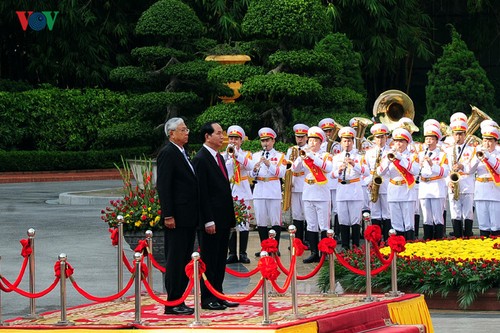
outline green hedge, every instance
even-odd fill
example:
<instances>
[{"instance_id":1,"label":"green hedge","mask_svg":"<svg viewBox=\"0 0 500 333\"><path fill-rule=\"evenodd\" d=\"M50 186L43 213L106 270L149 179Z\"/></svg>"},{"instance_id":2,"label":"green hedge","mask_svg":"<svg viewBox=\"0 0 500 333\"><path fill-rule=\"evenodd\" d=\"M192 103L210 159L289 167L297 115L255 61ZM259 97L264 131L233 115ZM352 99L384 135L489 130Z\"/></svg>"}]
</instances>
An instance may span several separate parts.
<instances>
[{"instance_id":1,"label":"green hedge","mask_svg":"<svg viewBox=\"0 0 500 333\"><path fill-rule=\"evenodd\" d=\"M67 170L104 169L114 168L116 164L120 165L122 157L127 158L138 158L145 155L150 156L150 148L146 147L138 147L136 148L119 149L102 151L66 152L54 151L0 151L0 172L25 171L44 171Z\"/></svg>"}]
</instances>

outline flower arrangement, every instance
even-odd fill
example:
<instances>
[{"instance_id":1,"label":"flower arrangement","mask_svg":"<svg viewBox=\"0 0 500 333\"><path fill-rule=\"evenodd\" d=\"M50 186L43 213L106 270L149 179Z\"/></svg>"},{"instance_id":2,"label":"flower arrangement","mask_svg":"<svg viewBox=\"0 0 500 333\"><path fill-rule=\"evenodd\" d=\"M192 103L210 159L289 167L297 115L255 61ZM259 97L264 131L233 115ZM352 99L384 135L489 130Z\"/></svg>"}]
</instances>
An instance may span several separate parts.
<instances>
[{"instance_id":1,"label":"flower arrangement","mask_svg":"<svg viewBox=\"0 0 500 333\"><path fill-rule=\"evenodd\" d=\"M122 215L124 219L123 224L124 231L157 230L163 229L163 224L159 223L161 218L161 208L157 191L152 181L152 164L150 160L142 170L142 181L141 186L132 184L131 179L131 169L127 161L122 160L123 170L118 167L123 181L123 188L124 198L110 201L110 205L101 211L101 219L111 227L117 227L117 216Z\"/></svg>"},{"instance_id":2,"label":"flower arrangement","mask_svg":"<svg viewBox=\"0 0 500 333\"><path fill-rule=\"evenodd\" d=\"M234 196L236 197L233 197L233 202L234 210L236 221L236 225L241 225L247 222L250 222L253 217L251 213L250 212L251 206L247 206L244 199L239 199L238 196Z\"/></svg>"},{"instance_id":3,"label":"flower arrangement","mask_svg":"<svg viewBox=\"0 0 500 333\"><path fill-rule=\"evenodd\" d=\"M500 257L500 238L491 238L478 237L467 239L452 239L410 242L406 244L406 249L398 255L397 263L398 287L403 291L420 293L430 296L440 293L444 297L453 291L458 293L458 304L460 308L465 309L469 307L479 295L484 293L491 289L500 287L500 261L496 258ZM336 262L336 278L346 290L359 291L364 291L366 284L366 277L355 274ZM388 291L391 287L391 272L390 269L372 277L372 288L381 291ZM359 248L342 253L344 257L351 265L364 269L364 248ZM318 284L321 290L326 291L329 287L329 278L328 267L324 267L319 277ZM382 265L377 257L372 255L372 267L378 267ZM381 249L381 253L387 256L390 252L389 246Z\"/></svg>"}]
</instances>

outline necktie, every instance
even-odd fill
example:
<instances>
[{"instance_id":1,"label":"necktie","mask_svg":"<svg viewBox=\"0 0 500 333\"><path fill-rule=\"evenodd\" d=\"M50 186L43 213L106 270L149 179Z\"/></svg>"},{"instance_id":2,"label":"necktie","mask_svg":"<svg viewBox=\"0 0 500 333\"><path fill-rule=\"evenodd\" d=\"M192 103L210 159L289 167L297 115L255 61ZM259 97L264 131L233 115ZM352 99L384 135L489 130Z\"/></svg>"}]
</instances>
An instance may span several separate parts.
<instances>
[{"instance_id":1,"label":"necktie","mask_svg":"<svg viewBox=\"0 0 500 333\"><path fill-rule=\"evenodd\" d=\"M221 171L226 179L228 179L228 177L225 169L223 163L221 155L218 153L216 154L219 167L221 170Z\"/></svg>"},{"instance_id":2,"label":"necktie","mask_svg":"<svg viewBox=\"0 0 500 333\"><path fill-rule=\"evenodd\" d=\"M269 156L269 151L266 151L265 155L267 156L265 156L267 160Z\"/></svg>"},{"instance_id":3,"label":"necktie","mask_svg":"<svg viewBox=\"0 0 500 333\"><path fill-rule=\"evenodd\" d=\"M458 146L457 149L458 150L457 155L460 155L462 147L460 146Z\"/></svg>"},{"instance_id":4,"label":"necktie","mask_svg":"<svg viewBox=\"0 0 500 333\"><path fill-rule=\"evenodd\" d=\"M188 164L193 172L194 174L194 169L190 161L190 159L188 155L187 155L185 150L182 151L182 152Z\"/></svg>"}]
</instances>

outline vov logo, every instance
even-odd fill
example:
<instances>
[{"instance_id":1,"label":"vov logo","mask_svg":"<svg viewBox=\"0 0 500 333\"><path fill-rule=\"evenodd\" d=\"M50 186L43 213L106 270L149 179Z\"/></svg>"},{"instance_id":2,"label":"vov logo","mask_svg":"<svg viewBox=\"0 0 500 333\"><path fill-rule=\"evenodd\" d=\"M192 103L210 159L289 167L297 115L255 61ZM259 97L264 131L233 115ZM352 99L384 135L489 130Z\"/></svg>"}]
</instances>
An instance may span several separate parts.
<instances>
[{"instance_id":1,"label":"vov logo","mask_svg":"<svg viewBox=\"0 0 500 333\"><path fill-rule=\"evenodd\" d=\"M44 11L40 12L26 11L16 11L17 15L23 31L26 31L29 25L30 28L35 31L41 31L47 27L49 31L52 31L53 27L59 11Z\"/></svg>"}]
</instances>

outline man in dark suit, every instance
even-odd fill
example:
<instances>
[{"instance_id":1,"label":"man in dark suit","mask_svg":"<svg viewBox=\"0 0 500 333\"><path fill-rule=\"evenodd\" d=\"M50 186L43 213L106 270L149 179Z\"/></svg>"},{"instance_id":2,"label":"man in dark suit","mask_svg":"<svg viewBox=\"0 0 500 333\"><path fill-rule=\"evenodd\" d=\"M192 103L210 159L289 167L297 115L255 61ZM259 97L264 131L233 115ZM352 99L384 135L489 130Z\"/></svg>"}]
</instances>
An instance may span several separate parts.
<instances>
[{"instance_id":1,"label":"man in dark suit","mask_svg":"<svg viewBox=\"0 0 500 333\"><path fill-rule=\"evenodd\" d=\"M162 217L165 228L165 243L166 263L165 286L170 302L181 298L187 286L189 281L185 273L185 266L190 262L196 233L196 229L199 225L199 192L198 183L194 168L187 156L183 146L188 142L189 130L181 118L172 118L166 122L164 129L169 141L161 150L157 159L157 188L161 205ZM191 315L195 309L188 307L183 303L175 307L165 306L165 313L176 315Z\"/></svg>"},{"instance_id":2,"label":"man in dark suit","mask_svg":"<svg viewBox=\"0 0 500 333\"><path fill-rule=\"evenodd\" d=\"M200 242L201 258L206 265L206 275L209 281L218 292L223 292L222 288L225 272L227 251L230 233L230 229L235 226L235 218L231 190L226 168L222 158L218 151L223 143L223 132L221 126L215 122L211 122L202 126L201 133L204 143L202 147L193 160L198 180L200 193L201 221ZM202 282L201 289L202 308L210 310L223 310L227 307L235 307L239 304L219 299L206 288Z\"/></svg>"}]
</instances>

